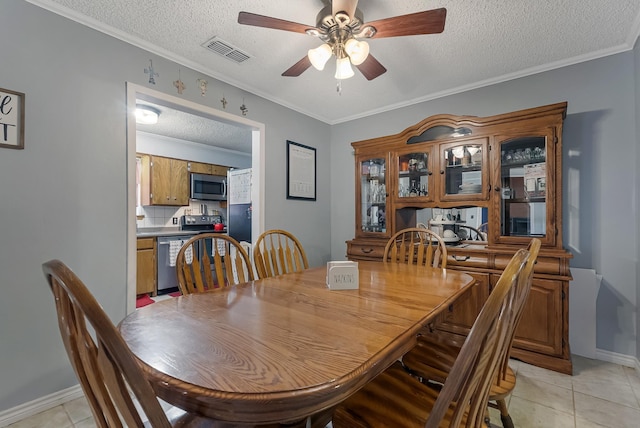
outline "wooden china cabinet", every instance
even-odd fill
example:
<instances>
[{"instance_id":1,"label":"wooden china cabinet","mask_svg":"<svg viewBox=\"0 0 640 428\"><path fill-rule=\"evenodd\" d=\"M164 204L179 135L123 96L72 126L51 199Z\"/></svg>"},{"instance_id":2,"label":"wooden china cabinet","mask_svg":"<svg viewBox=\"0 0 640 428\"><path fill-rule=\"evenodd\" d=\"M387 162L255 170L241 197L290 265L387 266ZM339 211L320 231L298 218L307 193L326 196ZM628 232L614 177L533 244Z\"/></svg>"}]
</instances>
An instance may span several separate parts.
<instances>
[{"instance_id":1,"label":"wooden china cabinet","mask_svg":"<svg viewBox=\"0 0 640 428\"><path fill-rule=\"evenodd\" d=\"M429 117L397 134L351 143L355 150L356 196L356 225L355 238L347 242L347 255L350 260L381 260L388 237L399 230L429 219L429 227L447 225L455 231L455 225L486 220L487 241L466 241L457 236L448 242L447 268L464 271L476 278L476 283L462 298L444 311L433 326L439 333L459 340L466 335L505 266L518 248L525 247L532 237L540 238L542 246L535 269L531 292L516 334L512 356L535 365L568 374L573 373L568 338L568 305L571 254L564 250L562 240L562 129L567 107L567 102L487 117L460 116L445 114ZM435 220L437 212L448 214Z\"/></svg>"}]
</instances>

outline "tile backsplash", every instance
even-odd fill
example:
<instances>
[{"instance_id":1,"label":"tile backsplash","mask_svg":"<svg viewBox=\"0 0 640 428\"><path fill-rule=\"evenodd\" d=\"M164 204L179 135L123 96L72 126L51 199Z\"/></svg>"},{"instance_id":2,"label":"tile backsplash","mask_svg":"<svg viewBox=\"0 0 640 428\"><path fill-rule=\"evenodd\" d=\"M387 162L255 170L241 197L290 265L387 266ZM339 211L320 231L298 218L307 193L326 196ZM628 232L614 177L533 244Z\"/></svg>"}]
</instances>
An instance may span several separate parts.
<instances>
[{"instance_id":1,"label":"tile backsplash","mask_svg":"<svg viewBox=\"0 0 640 428\"><path fill-rule=\"evenodd\" d=\"M177 227L173 222L173 217L179 218L184 215L186 210L191 210L191 214L196 215L201 214L201 205L204 204L207 206L208 213L211 214L213 210L218 210L223 217L226 218L226 209L221 208L220 203L213 201L191 201L189 206L174 207L168 206L144 206L136 208L138 215L142 215L143 219L137 219L137 228Z\"/></svg>"}]
</instances>

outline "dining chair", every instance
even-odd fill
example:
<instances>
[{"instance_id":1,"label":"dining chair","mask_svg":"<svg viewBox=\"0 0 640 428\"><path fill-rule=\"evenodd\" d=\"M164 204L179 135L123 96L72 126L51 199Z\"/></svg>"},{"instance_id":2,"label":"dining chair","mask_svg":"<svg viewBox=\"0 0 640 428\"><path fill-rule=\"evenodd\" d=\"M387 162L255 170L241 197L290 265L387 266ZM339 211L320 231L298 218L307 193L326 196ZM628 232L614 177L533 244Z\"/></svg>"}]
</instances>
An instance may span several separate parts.
<instances>
[{"instance_id":1,"label":"dining chair","mask_svg":"<svg viewBox=\"0 0 640 428\"><path fill-rule=\"evenodd\" d=\"M472 226L468 225L457 225L458 231L458 235L461 240L478 241L486 241L486 234L478 229Z\"/></svg>"},{"instance_id":2,"label":"dining chair","mask_svg":"<svg viewBox=\"0 0 640 428\"><path fill-rule=\"evenodd\" d=\"M176 257L176 269L179 288L183 295L215 289L246 282L254 279L253 269L247 252L239 242L226 234L214 233L203 233L191 237L180 249Z\"/></svg>"},{"instance_id":3,"label":"dining chair","mask_svg":"<svg viewBox=\"0 0 640 428\"><path fill-rule=\"evenodd\" d=\"M308 268L308 261L304 249L297 238L291 233L287 231L279 229L274 229L266 231L259 236L254 246L253 253L253 259L255 266L257 275L260 279L303 270Z\"/></svg>"},{"instance_id":4,"label":"dining chair","mask_svg":"<svg viewBox=\"0 0 640 428\"><path fill-rule=\"evenodd\" d=\"M528 297L531 286L534 267L541 245L541 240L533 238L527 248L530 255L517 284L518 290L517 299L514 305L515 316L513 322L508 325L507 342L499 363L498 370L493 380L489 394L490 405L500 411L503 428L514 428L513 422L508 410L505 399L515 388L516 377L509 364L510 352L518 325L523 312L524 305ZM415 347L402 357L402 362L406 369L424 382L437 382L441 383L445 381L461 349L459 344L441 337L435 332L431 333L422 331Z\"/></svg>"},{"instance_id":5,"label":"dining chair","mask_svg":"<svg viewBox=\"0 0 640 428\"><path fill-rule=\"evenodd\" d=\"M187 413L175 407L170 407L165 411L158 400L152 387L146 378L138 362L105 312L90 291L71 269L59 260L51 260L41 266L54 296L60 332L69 358L90 407L97 426L103 428L139 427L148 426L156 428L217 426L215 421Z\"/></svg>"},{"instance_id":6,"label":"dining chair","mask_svg":"<svg viewBox=\"0 0 640 428\"><path fill-rule=\"evenodd\" d=\"M385 247L383 258L383 262L391 262L424 265L435 267L446 268L447 260L447 249L444 241L434 232L428 229L420 227L413 227L400 230L390 237Z\"/></svg>"},{"instance_id":7,"label":"dining chair","mask_svg":"<svg viewBox=\"0 0 640 428\"><path fill-rule=\"evenodd\" d=\"M509 323L513 322L518 280L530 253L522 248L516 252L503 272L495 288L485 303L461 349L444 384L436 386L423 383L407 372L398 360L393 365L339 405L333 414L332 423L334 428L381 427L420 427L433 428L445 426L474 428L486 425L488 392L500 360L501 350L507 339Z\"/></svg>"},{"instance_id":8,"label":"dining chair","mask_svg":"<svg viewBox=\"0 0 640 428\"><path fill-rule=\"evenodd\" d=\"M480 225L479 225L477 229L483 234L485 239L484 240L486 241L488 237L488 223L485 222Z\"/></svg>"}]
</instances>

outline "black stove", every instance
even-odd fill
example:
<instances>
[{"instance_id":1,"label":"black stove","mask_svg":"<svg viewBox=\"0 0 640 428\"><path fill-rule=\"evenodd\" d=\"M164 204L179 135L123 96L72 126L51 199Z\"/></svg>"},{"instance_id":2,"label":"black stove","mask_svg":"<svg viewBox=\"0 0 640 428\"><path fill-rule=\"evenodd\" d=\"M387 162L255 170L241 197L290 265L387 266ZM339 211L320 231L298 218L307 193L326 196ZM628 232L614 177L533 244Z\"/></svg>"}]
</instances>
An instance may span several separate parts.
<instances>
[{"instance_id":1,"label":"black stove","mask_svg":"<svg viewBox=\"0 0 640 428\"><path fill-rule=\"evenodd\" d=\"M218 223L223 223L223 219L221 215L183 215L180 219L180 230L187 231L220 232L226 232L226 227L221 231L214 231L214 225Z\"/></svg>"}]
</instances>

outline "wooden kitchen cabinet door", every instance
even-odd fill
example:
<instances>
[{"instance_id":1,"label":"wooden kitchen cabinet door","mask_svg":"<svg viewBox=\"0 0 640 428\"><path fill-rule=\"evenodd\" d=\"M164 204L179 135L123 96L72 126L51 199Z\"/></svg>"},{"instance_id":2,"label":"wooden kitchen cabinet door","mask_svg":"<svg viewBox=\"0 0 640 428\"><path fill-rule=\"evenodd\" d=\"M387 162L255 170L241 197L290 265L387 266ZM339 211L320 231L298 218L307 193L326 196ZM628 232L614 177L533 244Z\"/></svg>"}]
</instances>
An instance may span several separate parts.
<instances>
[{"instance_id":1,"label":"wooden kitchen cabinet door","mask_svg":"<svg viewBox=\"0 0 640 428\"><path fill-rule=\"evenodd\" d=\"M189 171L190 173L207 174L212 174L212 169L213 165L205 163L197 162L189 162L188 165Z\"/></svg>"},{"instance_id":2,"label":"wooden kitchen cabinet door","mask_svg":"<svg viewBox=\"0 0 640 428\"><path fill-rule=\"evenodd\" d=\"M136 279L136 295L149 294L156 295L156 238L137 238L137 256Z\"/></svg>"},{"instance_id":3,"label":"wooden kitchen cabinet door","mask_svg":"<svg viewBox=\"0 0 640 428\"><path fill-rule=\"evenodd\" d=\"M152 205L161 205L184 206L188 205L189 199L188 162L183 160L155 156L151 156L151 185Z\"/></svg>"}]
</instances>

